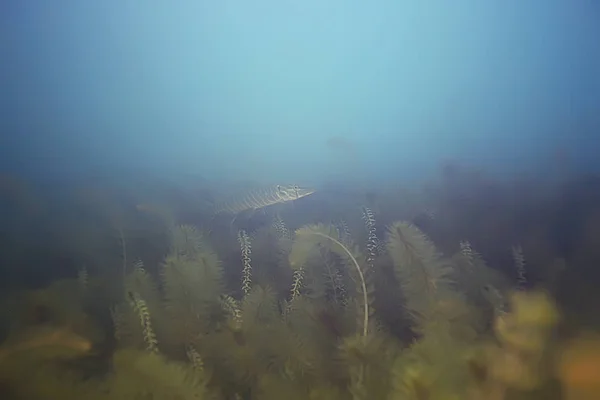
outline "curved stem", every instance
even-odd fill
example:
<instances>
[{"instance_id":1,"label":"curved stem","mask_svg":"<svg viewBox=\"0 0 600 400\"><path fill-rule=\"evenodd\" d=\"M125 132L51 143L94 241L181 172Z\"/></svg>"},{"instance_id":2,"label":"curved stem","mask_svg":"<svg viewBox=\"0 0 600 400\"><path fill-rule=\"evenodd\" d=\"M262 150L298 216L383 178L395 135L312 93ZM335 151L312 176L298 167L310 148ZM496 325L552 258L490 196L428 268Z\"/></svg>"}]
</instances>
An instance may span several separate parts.
<instances>
[{"instance_id":1,"label":"curved stem","mask_svg":"<svg viewBox=\"0 0 600 400\"><path fill-rule=\"evenodd\" d=\"M321 236L333 241L335 243L340 246L353 262L358 273L361 281L362 290L363 294L364 307L363 328L363 337L366 337L368 332L368 321L369 309L367 291L363 273L356 259L347 248L344 244L332 237L323 233L319 232L310 232L313 234Z\"/></svg>"}]
</instances>

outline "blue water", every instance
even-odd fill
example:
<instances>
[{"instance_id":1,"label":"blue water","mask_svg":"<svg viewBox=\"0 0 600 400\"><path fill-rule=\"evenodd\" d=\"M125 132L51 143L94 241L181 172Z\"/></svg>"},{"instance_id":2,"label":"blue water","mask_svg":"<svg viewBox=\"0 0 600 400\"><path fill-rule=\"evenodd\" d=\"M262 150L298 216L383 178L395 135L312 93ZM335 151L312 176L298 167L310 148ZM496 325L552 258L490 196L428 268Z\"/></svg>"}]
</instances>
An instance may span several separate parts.
<instances>
[{"instance_id":1,"label":"blue water","mask_svg":"<svg viewBox=\"0 0 600 400\"><path fill-rule=\"evenodd\" d=\"M328 180L418 180L436 170L443 161L456 160L496 171L514 173L526 170L543 176L554 163L557 150L570 153L570 168L585 170L598 169L594 160L598 143L600 94L600 7L596 2L547 0L490 2L458 1L403 2L393 1L218 1L108 1L97 2L32 0L27 2L5 1L0 6L2 167L43 179L131 172L153 175L193 174L217 181L302 182L318 183ZM349 145L337 150L326 144L331 137L342 137Z\"/></svg>"}]
</instances>

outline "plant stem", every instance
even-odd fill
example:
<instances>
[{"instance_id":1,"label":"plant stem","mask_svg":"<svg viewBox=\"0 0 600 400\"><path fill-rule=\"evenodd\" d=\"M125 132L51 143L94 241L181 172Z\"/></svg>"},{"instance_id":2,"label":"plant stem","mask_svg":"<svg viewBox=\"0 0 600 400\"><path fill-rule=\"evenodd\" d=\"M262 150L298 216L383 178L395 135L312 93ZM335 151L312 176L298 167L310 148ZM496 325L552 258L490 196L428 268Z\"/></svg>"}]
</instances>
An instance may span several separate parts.
<instances>
[{"instance_id":1,"label":"plant stem","mask_svg":"<svg viewBox=\"0 0 600 400\"><path fill-rule=\"evenodd\" d=\"M356 259L347 248L344 244L332 237L326 234L319 232L309 232L312 234L318 235L326 238L332 241L341 247L344 251L351 259L359 275L361 283L363 295L364 308L363 327L363 337L366 337L368 332L368 323L369 309L367 293L366 285L363 273Z\"/></svg>"}]
</instances>

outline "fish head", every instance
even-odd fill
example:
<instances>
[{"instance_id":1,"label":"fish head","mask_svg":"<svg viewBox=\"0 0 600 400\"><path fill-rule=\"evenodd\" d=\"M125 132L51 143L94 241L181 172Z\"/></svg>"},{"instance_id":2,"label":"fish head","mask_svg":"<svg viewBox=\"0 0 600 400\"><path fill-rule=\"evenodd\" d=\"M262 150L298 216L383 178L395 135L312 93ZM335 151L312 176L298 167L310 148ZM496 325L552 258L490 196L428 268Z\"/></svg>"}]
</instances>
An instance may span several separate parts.
<instances>
[{"instance_id":1,"label":"fish head","mask_svg":"<svg viewBox=\"0 0 600 400\"><path fill-rule=\"evenodd\" d=\"M301 187L297 185L280 185L277 187L280 197L285 201L289 201L298 199L312 194L316 191L314 189L305 187Z\"/></svg>"}]
</instances>

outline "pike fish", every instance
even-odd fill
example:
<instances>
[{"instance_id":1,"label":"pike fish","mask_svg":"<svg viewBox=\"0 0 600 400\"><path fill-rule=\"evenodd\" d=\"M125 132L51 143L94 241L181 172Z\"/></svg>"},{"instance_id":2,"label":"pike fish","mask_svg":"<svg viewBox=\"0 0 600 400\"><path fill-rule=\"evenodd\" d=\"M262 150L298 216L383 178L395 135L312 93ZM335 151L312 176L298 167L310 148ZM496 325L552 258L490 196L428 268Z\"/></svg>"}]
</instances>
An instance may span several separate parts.
<instances>
[{"instance_id":1,"label":"pike fish","mask_svg":"<svg viewBox=\"0 0 600 400\"><path fill-rule=\"evenodd\" d=\"M304 188L294 185L277 185L269 187L254 189L216 205L213 211L214 215L225 214L232 215L236 215L246 211L255 211L272 205L285 203L305 197L314 193L314 189Z\"/></svg>"}]
</instances>

